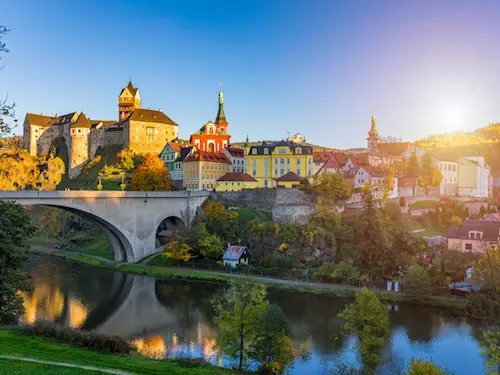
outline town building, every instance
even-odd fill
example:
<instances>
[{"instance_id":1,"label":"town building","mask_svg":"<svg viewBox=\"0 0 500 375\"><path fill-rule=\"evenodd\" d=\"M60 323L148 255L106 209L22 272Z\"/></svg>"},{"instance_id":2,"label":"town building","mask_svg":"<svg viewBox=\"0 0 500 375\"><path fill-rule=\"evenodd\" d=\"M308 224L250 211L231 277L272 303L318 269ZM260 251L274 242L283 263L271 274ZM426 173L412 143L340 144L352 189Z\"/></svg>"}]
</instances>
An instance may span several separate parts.
<instances>
[{"instance_id":1,"label":"town building","mask_svg":"<svg viewBox=\"0 0 500 375\"><path fill-rule=\"evenodd\" d=\"M271 143L263 142L259 145L250 146L246 142L245 153L246 164L249 174L258 181L258 187L265 188L270 188L276 186L275 181L280 177L291 171L304 178L312 177L313 171L313 156L312 147L285 141Z\"/></svg>"},{"instance_id":2,"label":"town building","mask_svg":"<svg viewBox=\"0 0 500 375\"><path fill-rule=\"evenodd\" d=\"M300 187L303 182L306 178L300 176L296 173L292 171L289 171L284 175L275 179L275 186L279 188L289 188Z\"/></svg>"},{"instance_id":3,"label":"town building","mask_svg":"<svg viewBox=\"0 0 500 375\"><path fill-rule=\"evenodd\" d=\"M191 145L187 143L175 142L168 142L165 146L161 153L160 152L160 157L164 163L165 167L169 170L172 181L174 186L179 187L183 187L183 160L195 149Z\"/></svg>"},{"instance_id":4,"label":"town building","mask_svg":"<svg viewBox=\"0 0 500 375\"><path fill-rule=\"evenodd\" d=\"M304 137L299 133L295 133L295 135L294 136L290 136L285 139L287 142L298 143L306 143L306 138Z\"/></svg>"},{"instance_id":5,"label":"town building","mask_svg":"<svg viewBox=\"0 0 500 375\"><path fill-rule=\"evenodd\" d=\"M371 186L373 189L377 197L380 196L380 197L384 195L386 187L388 183L388 179L389 177L382 168L376 167L366 166L366 165L358 168L354 176L354 188L362 188L366 186ZM391 190L387 194L387 198L394 198L398 197L398 177L389 176L392 180L392 186Z\"/></svg>"},{"instance_id":6,"label":"town building","mask_svg":"<svg viewBox=\"0 0 500 375\"><path fill-rule=\"evenodd\" d=\"M230 146L223 149L222 152L230 161L232 165L231 170L232 172L247 173L246 162L244 156L244 149L240 148L236 148Z\"/></svg>"},{"instance_id":7,"label":"town building","mask_svg":"<svg viewBox=\"0 0 500 375\"><path fill-rule=\"evenodd\" d=\"M467 157L461 157L457 159L458 166L457 177L458 182L457 187L459 196L469 196L475 198L488 198L489 194L489 182L490 168L482 156L469 156Z\"/></svg>"},{"instance_id":8,"label":"town building","mask_svg":"<svg viewBox=\"0 0 500 375\"><path fill-rule=\"evenodd\" d=\"M223 94L222 89L219 92L219 107L215 122L208 122L190 137L190 143L192 144L201 151L216 152L220 152L225 148L229 146L231 137L228 133L228 123L225 116L223 102Z\"/></svg>"},{"instance_id":9,"label":"town building","mask_svg":"<svg viewBox=\"0 0 500 375\"><path fill-rule=\"evenodd\" d=\"M250 252L246 246L239 246L228 244L228 247L222 258L224 265L224 267L235 268L240 264L247 264L250 257Z\"/></svg>"},{"instance_id":10,"label":"town building","mask_svg":"<svg viewBox=\"0 0 500 375\"><path fill-rule=\"evenodd\" d=\"M220 192L240 191L243 189L253 189L257 188L258 183L256 179L245 173L237 172L229 172L220 177L216 182L216 186L215 191Z\"/></svg>"},{"instance_id":11,"label":"town building","mask_svg":"<svg viewBox=\"0 0 500 375\"><path fill-rule=\"evenodd\" d=\"M433 157L433 162L436 168L440 171L442 176L442 180L439 187L439 194L442 196L454 196L457 194L458 174L458 166L457 162L449 159L450 158Z\"/></svg>"},{"instance_id":12,"label":"town building","mask_svg":"<svg viewBox=\"0 0 500 375\"><path fill-rule=\"evenodd\" d=\"M211 190L215 189L217 180L227 173L231 171L231 163L226 156L222 153L203 151L196 151L189 154L183 161L183 172L184 176L183 181L183 188L190 190Z\"/></svg>"},{"instance_id":13,"label":"town building","mask_svg":"<svg viewBox=\"0 0 500 375\"><path fill-rule=\"evenodd\" d=\"M130 83L122 90L118 98L118 121L105 121L89 119L85 114L74 112L64 115L49 116L27 113L23 125L23 132L24 146L32 156L49 154L50 147L54 145L59 149L65 146L69 160L65 160L68 170L68 177L73 178L80 174L80 169L89 161L95 157L98 150L111 145L119 145L136 153L154 153L159 154L167 143L177 138L178 130L178 125L161 111L146 109L141 109L141 98L138 89Z\"/></svg>"},{"instance_id":14,"label":"town building","mask_svg":"<svg viewBox=\"0 0 500 375\"><path fill-rule=\"evenodd\" d=\"M461 227L449 227L447 232L446 239L447 248L450 249L464 252L466 251L479 252L483 252L491 246L496 246L499 244L500 234L500 221L472 220L466 219Z\"/></svg>"}]
</instances>

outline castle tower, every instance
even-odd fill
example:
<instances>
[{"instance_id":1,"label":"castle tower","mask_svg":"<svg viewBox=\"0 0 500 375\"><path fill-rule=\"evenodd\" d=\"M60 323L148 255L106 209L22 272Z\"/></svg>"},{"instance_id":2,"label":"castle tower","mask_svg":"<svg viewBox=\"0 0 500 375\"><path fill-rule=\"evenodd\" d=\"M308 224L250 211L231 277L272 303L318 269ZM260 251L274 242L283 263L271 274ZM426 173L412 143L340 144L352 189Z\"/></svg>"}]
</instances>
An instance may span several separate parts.
<instances>
[{"instance_id":1,"label":"castle tower","mask_svg":"<svg viewBox=\"0 0 500 375\"><path fill-rule=\"evenodd\" d=\"M88 146L88 140L91 127L91 124L87 117L82 113L80 113L77 118L69 127L70 139L71 139L70 146L68 151L69 157L68 175L70 180L80 174L79 168L89 159Z\"/></svg>"},{"instance_id":2,"label":"castle tower","mask_svg":"<svg viewBox=\"0 0 500 375\"><path fill-rule=\"evenodd\" d=\"M368 134L367 143L367 150L369 155L372 154L372 155L377 153L378 151L379 135L378 131L376 127L376 118L373 112L371 119L371 128Z\"/></svg>"},{"instance_id":3,"label":"castle tower","mask_svg":"<svg viewBox=\"0 0 500 375\"><path fill-rule=\"evenodd\" d=\"M215 123L217 126L217 132L220 133L227 133L228 122L227 122L224 111L223 102L224 98L223 97L222 84L218 95L219 101L219 105L218 112L216 118Z\"/></svg>"},{"instance_id":4,"label":"castle tower","mask_svg":"<svg viewBox=\"0 0 500 375\"><path fill-rule=\"evenodd\" d=\"M119 101L118 105L119 109L119 122L125 119L136 109L141 109L141 99L138 88L134 88L132 84L131 79L128 84L121 92L119 96Z\"/></svg>"}]
</instances>

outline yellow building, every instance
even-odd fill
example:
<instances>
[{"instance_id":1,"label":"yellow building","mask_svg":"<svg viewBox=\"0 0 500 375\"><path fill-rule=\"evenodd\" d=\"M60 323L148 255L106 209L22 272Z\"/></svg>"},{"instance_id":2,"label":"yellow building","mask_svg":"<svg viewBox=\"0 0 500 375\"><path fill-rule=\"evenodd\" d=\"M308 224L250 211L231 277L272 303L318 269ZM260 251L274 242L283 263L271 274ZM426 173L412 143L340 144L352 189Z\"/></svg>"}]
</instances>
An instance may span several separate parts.
<instances>
[{"instance_id":1,"label":"yellow building","mask_svg":"<svg viewBox=\"0 0 500 375\"><path fill-rule=\"evenodd\" d=\"M256 188L258 184L257 180L245 173L233 172L227 173L217 180L216 185L216 192L222 192L239 191L243 189L252 189Z\"/></svg>"},{"instance_id":2,"label":"yellow building","mask_svg":"<svg viewBox=\"0 0 500 375\"><path fill-rule=\"evenodd\" d=\"M258 181L257 187L269 188L277 186L277 179L283 176L289 172L293 172L303 178L307 178L312 177L313 167L313 150L311 146L284 141L272 143L262 142L262 145L250 146L246 142L245 146L245 156L248 174Z\"/></svg>"},{"instance_id":3,"label":"yellow building","mask_svg":"<svg viewBox=\"0 0 500 375\"><path fill-rule=\"evenodd\" d=\"M211 190L215 189L217 180L231 170L231 163L224 154L220 153L212 152L197 151L186 157L183 162L184 166L184 176L183 185L186 190Z\"/></svg>"},{"instance_id":4,"label":"yellow building","mask_svg":"<svg viewBox=\"0 0 500 375\"><path fill-rule=\"evenodd\" d=\"M298 176L295 172L291 171L280 177L275 180L276 187L288 188L297 187L301 185L301 184L305 179L305 178Z\"/></svg>"}]
</instances>

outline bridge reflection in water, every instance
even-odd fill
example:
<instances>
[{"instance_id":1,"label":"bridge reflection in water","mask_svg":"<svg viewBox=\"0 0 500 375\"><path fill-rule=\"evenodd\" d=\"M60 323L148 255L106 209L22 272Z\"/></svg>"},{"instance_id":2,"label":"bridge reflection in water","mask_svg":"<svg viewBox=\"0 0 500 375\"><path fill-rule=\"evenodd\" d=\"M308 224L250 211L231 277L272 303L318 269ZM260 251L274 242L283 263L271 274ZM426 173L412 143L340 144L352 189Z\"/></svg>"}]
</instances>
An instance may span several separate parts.
<instances>
[{"instance_id":1,"label":"bridge reflection in water","mask_svg":"<svg viewBox=\"0 0 500 375\"><path fill-rule=\"evenodd\" d=\"M32 259L26 269L33 276L33 292L24 293L26 311L24 319L27 323L40 319L48 319L65 325L110 335L117 335L134 342L143 355L153 358L203 358L214 364L231 365L226 359L222 359L214 348L216 342L211 299L224 292L224 286L215 283L188 281L162 280L150 277L127 274L70 262L63 259L43 256ZM431 352L433 361L458 375L485 373L485 360L481 356L478 341L483 327L462 317L453 316L445 310L399 305L398 311L390 308L391 322L391 334L383 353L385 362L379 374L402 373L410 358L427 358ZM340 331L344 322L337 315L349 301L338 298L276 290L269 290L269 300L279 304L288 320L290 330L298 351L291 374L328 373L335 362L357 363L353 337L344 337L334 341L334 334ZM457 356L452 353L466 352L468 356Z\"/></svg>"}]
</instances>

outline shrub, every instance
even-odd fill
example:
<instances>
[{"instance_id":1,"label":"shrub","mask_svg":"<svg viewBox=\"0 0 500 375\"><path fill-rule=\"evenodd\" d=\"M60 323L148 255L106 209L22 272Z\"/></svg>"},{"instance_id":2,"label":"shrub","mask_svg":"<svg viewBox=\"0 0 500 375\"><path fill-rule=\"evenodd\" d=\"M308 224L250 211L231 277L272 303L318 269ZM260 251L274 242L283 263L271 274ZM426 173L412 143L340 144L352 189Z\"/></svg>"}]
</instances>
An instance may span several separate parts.
<instances>
[{"instance_id":1,"label":"shrub","mask_svg":"<svg viewBox=\"0 0 500 375\"><path fill-rule=\"evenodd\" d=\"M34 336L38 336L48 338L74 346L83 347L103 352L129 354L137 351L136 347L133 344L122 338L115 336L108 336L96 333L86 332L80 330L62 326L49 321L38 321L31 325L26 325L21 327L23 332Z\"/></svg>"},{"instance_id":2,"label":"shrub","mask_svg":"<svg viewBox=\"0 0 500 375\"><path fill-rule=\"evenodd\" d=\"M483 292L475 293L471 294L467 299L467 303L465 309L467 314L474 317L485 320L489 321L498 322L500 321L500 310L498 307L500 304L500 296L492 291L481 291Z\"/></svg>"},{"instance_id":3,"label":"shrub","mask_svg":"<svg viewBox=\"0 0 500 375\"><path fill-rule=\"evenodd\" d=\"M403 282L405 289L412 297L414 301L418 302L422 302L423 298L431 293L432 289L432 285L430 276L428 270L422 266L418 265L414 265L410 267L407 273L404 277Z\"/></svg>"},{"instance_id":4,"label":"shrub","mask_svg":"<svg viewBox=\"0 0 500 375\"><path fill-rule=\"evenodd\" d=\"M450 373L442 369L438 366L429 361L421 360L411 360L407 372L405 372L405 375L446 375Z\"/></svg>"}]
</instances>

